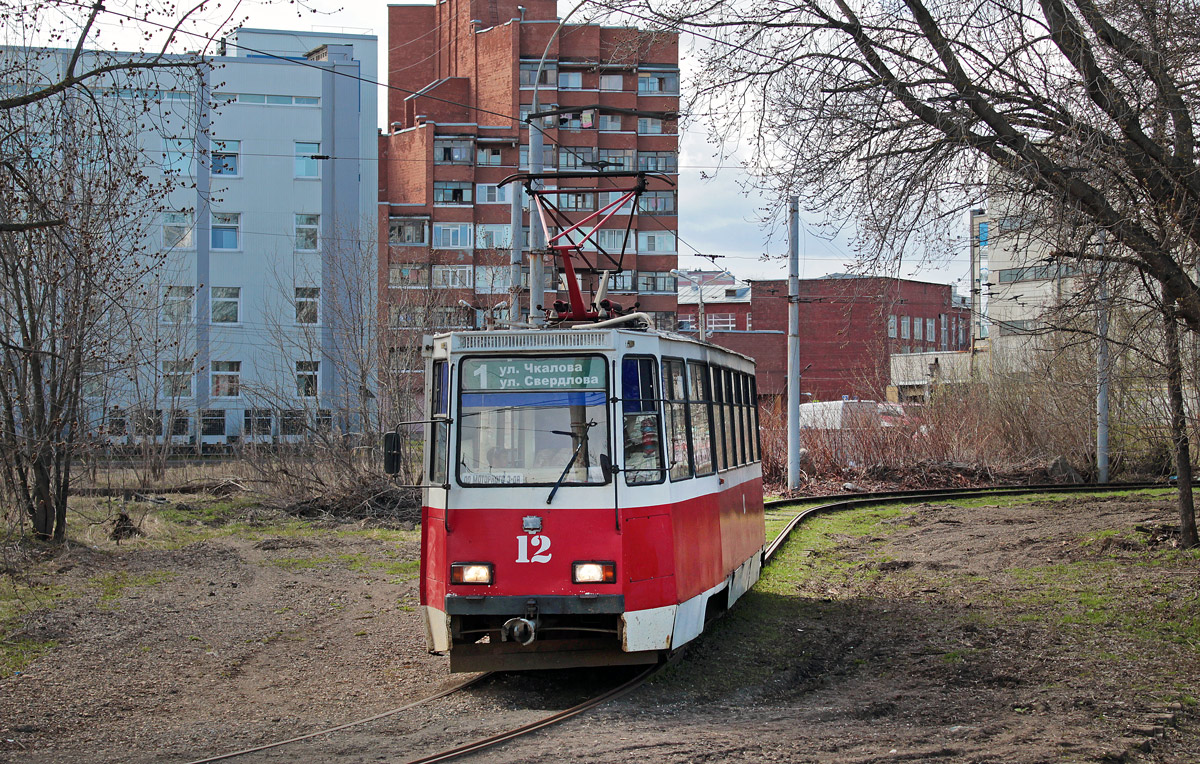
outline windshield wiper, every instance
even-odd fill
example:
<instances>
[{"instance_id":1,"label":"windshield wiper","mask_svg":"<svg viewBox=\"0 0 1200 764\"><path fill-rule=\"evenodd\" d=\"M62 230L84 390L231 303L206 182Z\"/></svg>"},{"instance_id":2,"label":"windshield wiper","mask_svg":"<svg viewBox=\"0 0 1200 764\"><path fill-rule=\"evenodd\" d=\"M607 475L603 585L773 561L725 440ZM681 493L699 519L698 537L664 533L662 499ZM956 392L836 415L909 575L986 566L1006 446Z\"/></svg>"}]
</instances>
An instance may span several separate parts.
<instances>
[{"instance_id":1,"label":"windshield wiper","mask_svg":"<svg viewBox=\"0 0 1200 764\"><path fill-rule=\"evenodd\" d=\"M555 495L563 483L575 462L580 452L587 441L587 430L593 427L597 424L594 420L585 424L585 431L579 438L578 444L573 451L571 457L549 495L546 503L551 504ZM569 435L573 438L577 437L575 433L558 431L552 431L556 434L560 434Z\"/></svg>"}]
</instances>

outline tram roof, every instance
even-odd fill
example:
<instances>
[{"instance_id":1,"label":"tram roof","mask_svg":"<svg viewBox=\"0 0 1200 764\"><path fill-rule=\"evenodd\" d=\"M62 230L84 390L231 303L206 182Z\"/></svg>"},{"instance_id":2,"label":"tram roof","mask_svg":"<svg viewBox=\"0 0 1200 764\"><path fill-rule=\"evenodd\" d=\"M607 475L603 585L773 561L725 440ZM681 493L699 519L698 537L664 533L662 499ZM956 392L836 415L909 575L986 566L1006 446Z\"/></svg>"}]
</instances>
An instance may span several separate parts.
<instances>
[{"instance_id":1,"label":"tram roof","mask_svg":"<svg viewBox=\"0 0 1200 764\"><path fill-rule=\"evenodd\" d=\"M724 355L744 360L753 366L756 362L753 358L721 346L681 334L656 330L636 330L619 327L581 328L517 329L452 331L432 335L434 344L444 341L443 349L453 353L472 352L535 352L575 350L600 352L617 350L617 336L635 340L639 338L654 338L661 342L686 344ZM660 348L659 355L671 355Z\"/></svg>"}]
</instances>

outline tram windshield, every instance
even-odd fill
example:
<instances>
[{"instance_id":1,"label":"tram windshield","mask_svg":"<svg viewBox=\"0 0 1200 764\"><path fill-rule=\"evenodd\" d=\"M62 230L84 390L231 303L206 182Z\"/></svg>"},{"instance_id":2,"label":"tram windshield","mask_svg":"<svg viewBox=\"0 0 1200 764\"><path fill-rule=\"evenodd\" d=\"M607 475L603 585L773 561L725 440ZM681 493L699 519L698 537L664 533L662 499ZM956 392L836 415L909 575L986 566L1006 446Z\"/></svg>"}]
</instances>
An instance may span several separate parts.
<instances>
[{"instance_id":1,"label":"tram windshield","mask_svg":"<svg viewBox=\"0 0 1200 764\"><path fill-rule=\"evenodd\" d=\"M467 359L462 363L458 477L462 485L557 485L603 484L607 481L600 457L608 458L609 429L606 399L606 363L602 357L574 356L568 357L500 359Z\"/></svg>"}]
</instances>

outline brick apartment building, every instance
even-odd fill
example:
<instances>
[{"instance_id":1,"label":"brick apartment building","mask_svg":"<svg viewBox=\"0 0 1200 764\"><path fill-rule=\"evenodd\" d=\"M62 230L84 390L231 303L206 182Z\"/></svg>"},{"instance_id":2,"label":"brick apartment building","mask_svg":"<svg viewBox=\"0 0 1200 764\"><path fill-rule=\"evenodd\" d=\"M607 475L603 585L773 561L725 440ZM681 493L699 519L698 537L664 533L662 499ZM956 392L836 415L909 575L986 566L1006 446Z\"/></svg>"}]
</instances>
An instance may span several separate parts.
<instances>
[{"instance_id":1,"label":"brick apartment building","mask_svg":"<svg viewBox=\"0 0 1200 764\"><path fill-rule=\"evenodd\" d=\"M529 298L521 299L522 314L490 308L510 300L513 186L497 187L498 181L527 167L527 116L531 110L538 64L558 24L554 0L445 0L434 5L389 5L389 86L388 121L390 126L379 142L380 303L391 328L398 331L480 326L486 316L523 318ZM580 111L544 118L544 171L652 170L677 179L677 121L606 110L674 115L679 107L678 35L590 25L564 26L550 47L537 87L540 111L580 106ZM654 178L635 210L627 207L605 224L598 241L608 252L620 252L632 219L623 268L608 288L614 299L627 307L637 303L664 326L673 327L676 307L677 192L672 184ZM579 188L579 192L559 194L556 204L575 222L613 198L614 179L592 178L576 181L559 180L560 188ZM557 268L547 265L542 305L551 306L561 288ZM525 283L528 287L529 205L523 215Z\"/></svg>"},{"instance_id":2,"label":"brick apartment building","mask_svg":"<svg viewBox=\"0 0 1200 764\"><path fill-rule=\"evenodd\" d=\"M802 400L836 400L846 395L866 399L883 400L890 381L890 358L892 354L969 348L969 310L948 285L880 277L837 276L800 280L800 365L804 371L801 381ZM787 380L787 280L753 281L750 286L706 285L704 289L706 320L711 342L754 357L758 362L758 388L760 395L785 395ZM694 286L680 290L679 317L681 329L695 330L697 310Z\"/></svg>"}]
</instances>

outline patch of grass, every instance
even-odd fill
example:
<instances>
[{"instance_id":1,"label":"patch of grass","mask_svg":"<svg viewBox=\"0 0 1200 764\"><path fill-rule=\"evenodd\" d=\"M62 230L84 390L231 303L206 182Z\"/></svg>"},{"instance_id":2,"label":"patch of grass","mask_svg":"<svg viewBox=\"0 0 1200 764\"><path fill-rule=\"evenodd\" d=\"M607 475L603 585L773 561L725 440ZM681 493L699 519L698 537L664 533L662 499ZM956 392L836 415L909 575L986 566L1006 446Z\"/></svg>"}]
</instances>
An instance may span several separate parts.
<instances>
[{"instance_id":1,"label":"patch of grass","mask_svg":"<svg viewBox=\"0 0 1200 764\"><path fill-rule=\"evenodd\" d=\"M415 576L419 572L420 560L404 559L398 559L398 553L390 553L389 559L380 559L363 553L339 554L338 559L346 563L349 569L358 572L379 571L389 576L393 576L403 580Z\"/></svg>"},{"instance_id":2,"label":"patch of grass","mask_svg":"<svg viewBox=\"0 0 1200 764\"><path fill-rule=\"evenodd\" d=\"M40 640L19 636L18 637L0 639L0 678L8 678L21 671L29 664L46 654L54 650L58 644L55 640Z\"/></svg>"},{"instance_id":3,"label":"patch of grass","mask_svg":"<svg viewBox=\"0 0 1200 764\"><path fill-rule=\"evenodd\" d=\"M332 563L332 558L328 556L323 556L317 557L282 557L266 560L265 564L280 568L289 571L295 571L312 569L328 565Z\"/></svg>"},{"instance_id":4,"label":"patch of grass","mask_svg":"<svg viewBox=\"0 0 1200 764\"><path fill-rule=\"evenodd\" d=\"M88 585L99 590L100 594L99 601L101 605L112 605L121 597L125 589L132 587L142 587L153 586L172 579L177 575L171 571L155 571L139 574L132 574L122 571L96 576L88 580Z\"/></svg>"}]
</instances>

